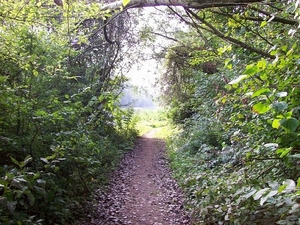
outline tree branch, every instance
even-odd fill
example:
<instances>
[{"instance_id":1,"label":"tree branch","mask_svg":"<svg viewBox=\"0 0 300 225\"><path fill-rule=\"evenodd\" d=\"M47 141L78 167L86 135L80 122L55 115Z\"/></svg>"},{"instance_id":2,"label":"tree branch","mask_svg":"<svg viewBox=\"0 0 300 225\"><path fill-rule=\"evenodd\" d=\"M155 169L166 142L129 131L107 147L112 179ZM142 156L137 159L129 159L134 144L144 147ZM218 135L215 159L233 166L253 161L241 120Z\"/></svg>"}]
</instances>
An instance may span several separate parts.
<instances>
[{"instance_id":1,"label":"tree branch","mask_svg":"<svg viewBox=\"0 0 300 225\"><path fill-rule=\"evenodd\" d=\"M274 46L269 40L264 37L258 32L251 29L246 25L244 24L240 21L234 18L234 16L232 14L226 13L219 11L214 10L210 10L210 12L230 18L242 26L248 31L259 37L264 41L271 46ZM250 19L246 19L249 17L241 17L242 19L249 20L254 21ZM262 21L264 20L261 17Z\"/></svg>"},{"instance_id":2,"label":"tree branch","mask_svg":"<svg viewBox=\"0 0 300 225\"><path fill-rule=\"evenodd\" d=\"M106 24L106 20L104 20L104 24L105 24L103 28L105 40L109 43L112 44L116 43L115 42L109 39L107 32L107 27L108 21Z\"/></svg>"},{"instance_id":3,"label":"tree branch","mask_svg":"<svg viewBox=\"0 0 300 225\"><path fill-rule=\"evenodd\" d=\"M272 21L284 24L295 25L299 24L299 22L295 20L292 20L283 18L276 16L275 17L272 13L264 11L264 10L259 9L255 7L251 7L249 8L257 12L265 15L271 18L273 17ZM243 17L248 20L258 21L262 21L264 20L263 18L255 17Z\"/></svg>"},{"instance_id":4,"label":"tree branch","mask_svg":"<svg viewBox=\"0 0 300 225\"><path fill-rule=\"evenodd\" d=\"M176 39L163 34L155 32L150 32L153 34L167 39L171 40L175 42L181 43L183 46L182 42Z\"/></svg>"},{"instance_id":5,"label":"tree branch","mask_svg":"<svg viewBox=\"0 0 300 225\"><path fill-rule=\"evenodd\" d=\"M102 6L101 11L124 8L124 9L133 8L151 7L158 6L181 6L187 8L193 8L202 9L214 7L236 6L237 5L246 5L250 3L261 2L265 2L262 0L191 0L139 0L132 0L124 7L122 1L118 1L111 3Z\"/></svg>"},{"instance_id":6,"label":"tree branch","mask_svg":"<svg viewBox=\"0 0 300 225\"><path fill-rule=\"evenodd\" d=\"M201 18L189 9L186 9L186 12L190 14L195 18L201 22L201 23L205 25L210 29L206 29L209 31L220 38L231 43L241 47L250 51L258 54L268 58L273 59L276 57L272 55L271 55L267 52L257 49L239 40L226 35L217 29L212 25L205 20Z\"/></svg>"}]
</instances>

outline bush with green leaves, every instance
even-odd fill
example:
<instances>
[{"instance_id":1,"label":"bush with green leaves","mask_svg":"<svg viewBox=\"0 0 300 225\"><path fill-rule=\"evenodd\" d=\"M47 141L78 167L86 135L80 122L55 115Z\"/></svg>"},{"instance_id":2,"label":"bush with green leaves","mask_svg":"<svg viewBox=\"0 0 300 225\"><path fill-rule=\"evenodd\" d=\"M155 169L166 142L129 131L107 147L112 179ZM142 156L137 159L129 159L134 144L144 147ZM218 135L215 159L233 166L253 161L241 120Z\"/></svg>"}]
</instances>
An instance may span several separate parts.
<instances>
[{"instance_id":1,"label":"bush with green leaves","mask_svg":"<svg viewBox=\"0 0 300 225\"><path fill-rule=\"evenodd\" d=\"M94 31L101 28L104 22L98 11L99 7L96 3L83 4L77 1L64 2L64 7L60 7L52 1L21 1L16 2L8 1L0 2L0 135L0 224L71 224L76 216L81 216L83 206L93 189L107 183L107 175L117 164L121 156L131 148L136 134L132 111L121 110L118 106L119 96L126 80L120 69L116 75L115 64L123 60L121 44L109 45L102 34ZM110 23L111 33L116 39L126 34L123 29L115 29L115 23ZM123 28L120 23L117 28Z\"/></svg>"},{"instance_id":2,"label":"bush with green leaves","mask_svg":"<svg viewBox=\"0 0 300 225\"><path fill-rule=\"evenodd\" d=\"M181 129L180 133L169 141L169 153L174 174L187 194L187 207L191 212L194 224L262 224L266 223L279 224L300 224L300 192L299 141L300 137L299 122L299 89L292 86L299 82L298 65L299 55L291 52L298 52L298 46L292 45L289 54L278 55L276 61L259 60L248 65L238 78L233 78L219 93L215 93L200 104L193 107L198 109L190 119L186 119L183 124L178 125ZM201 82L198 87L200 95L195 94L192 98L199 98L211 94L209 83Z\"/></svg>"},{"instance_id":3,"label":"bush with green leaves","mask_svg":"<svg viewBox=\"0 0 300 225\"><path fill-rule=\"evenodd\" d=\"M188 198L187 207L191 212L193 220L192 224L300 224L300 178L299 155L300 132L299 101L300 103L299 43L299 4L294 1L288 1L286 6L278 1L271 5L253 5L245 7L235 7L206 9L196 13L192 10L186 10L188 18L182 17L189 24L193 24L194 30L187 31L186 38L178 37L188 55L177 54L171 59L181 67L177 70L172 81L176 83L169 87L170 94L168 98L171 115L180 132L169 141L168 148L174 175L179 181ZM218 68L211 73L201 70L200 63L207 58L202 56L208 49L211 53L209 59L214 61ZM182 94L183 98L171 99L175 94ZM184 45L185 41L191 36L189 45ZM193 32L198 32L198 38ZM172 72L173 67L167 67ZM176 49L173 45L170 50Z\"/></svg>"},{"instance_id":4,"label":"bush with green leaves","mask_svg":"<svg viewBox=\"0 0 300 225\"><path fill-rule=\"evenodd\" d=\"M281 224L298 224L299 213L300 187L300 180L296 181L289 178L299 176L300 171L298 163L298 159L288 158L278 159L276 156L271 158L264 158L262 152L270 151L270 148L275 148L271 144L255 151L260 152L257 157L247 158L247 152L249 152L250 146L233 145L220 148L202 142L199 136L190 136L190 131L187 131L172 139L169 144L169 155L171 159L171 166L174 172L174 176L180 183L187 196L187 209L190 211L195 224L258 224L270 222ZM290 161L288 168L285 163L286 160Z\"/></svg>"}]
</instances>

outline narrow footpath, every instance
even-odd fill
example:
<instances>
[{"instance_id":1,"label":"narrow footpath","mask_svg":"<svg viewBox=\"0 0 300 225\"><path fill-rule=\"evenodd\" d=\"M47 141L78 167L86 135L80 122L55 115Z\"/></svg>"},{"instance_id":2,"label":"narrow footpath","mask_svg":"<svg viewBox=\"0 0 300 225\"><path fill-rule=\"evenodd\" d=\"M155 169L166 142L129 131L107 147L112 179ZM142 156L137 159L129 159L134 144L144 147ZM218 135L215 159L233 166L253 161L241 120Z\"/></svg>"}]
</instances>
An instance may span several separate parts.
<instances>
[{"instance_id":1,"label":"narrow footpath","mask_svg":"<svg viewBox=\"0 0 300 225\"><path fill-rule=\"evenodd\" d=\"M96 218L91 219L90 224L105 225L180 225L189 224L189 218L184 214L183 207L183 197L175 181L171 176L165 151L165 144L162 140L154 138L155 129L142 137L138 140L133 150L126 155L122 161L118 170L112 175L108 191L102 193L98 193Z\"/></svg>"}]
</instances>

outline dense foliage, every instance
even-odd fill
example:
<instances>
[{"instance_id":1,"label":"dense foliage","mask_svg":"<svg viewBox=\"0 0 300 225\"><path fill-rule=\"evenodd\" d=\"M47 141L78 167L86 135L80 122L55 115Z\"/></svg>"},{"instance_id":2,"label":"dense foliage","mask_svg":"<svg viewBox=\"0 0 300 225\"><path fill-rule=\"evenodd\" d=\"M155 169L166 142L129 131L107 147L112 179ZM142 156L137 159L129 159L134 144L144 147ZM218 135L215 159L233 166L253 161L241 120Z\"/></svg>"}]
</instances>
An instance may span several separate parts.
<instances>
[{"instance_id":1,"label":"dense foliage","mask_svg":"<svg viewBox=\"0 0 300 225\"><path fill-rule=\"evenodd\" d=\"M135 135L133 127L131 110L121 110L118 106L118 99L126 80L117 64L121 66L125 52L130 46L126 39L126 16L122 15L108 24L103 32L104 21L109 12L99 13L99 6L97 2L81 1L66 1L62 6L60 1L47 1L26 0L22 1L0 1L0 165L0 224L71 224L82 204L96 185L105 183L107 174L116 164L122 153L129 149Z\"/></svg>"},{"instance_id":2,"label":"dense foliage","mask_svg":"<svg viewBox=\"0 0 300 225\"><path fill-rule=\"evenodd\" d=\"M185 14L179 11L172 11L193 28L184 35L179 33L176 37L178 41L166 51L166 71L160 81L164 95L163 100L169 107L169 115L181 130L178 134L173 136L169 143L169 151L175 176L180 182L188 197L188 205L194 220L194 224L300 224L300 163L300 133L299 124L300 80L299 67L300 63L299 26L299 1L289 1L284 4L276 3L238 7L216 8L198 11L186 9Z\"/></svg>"}]
</instances>

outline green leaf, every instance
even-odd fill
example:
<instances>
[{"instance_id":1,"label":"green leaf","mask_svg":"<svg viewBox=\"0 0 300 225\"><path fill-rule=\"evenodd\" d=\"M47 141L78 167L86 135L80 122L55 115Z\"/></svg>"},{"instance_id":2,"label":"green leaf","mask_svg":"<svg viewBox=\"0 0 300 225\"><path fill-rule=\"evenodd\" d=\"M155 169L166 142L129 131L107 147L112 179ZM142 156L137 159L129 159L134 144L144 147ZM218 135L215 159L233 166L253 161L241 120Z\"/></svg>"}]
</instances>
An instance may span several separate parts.
<instances>
[{"instance_id":1,"label":"green leaf","mask_svg":"<svg viewBox=\"0 0 300 225\"><path fill-rule=\"evenodd\" d=\"M267 200L271 197L275 196L278 192L278 190L273 190L271 191L270 191L267 195L262 197L260 200L260 205L262 206L266 200Z\"/></svg>"},{"instance_id":2,"label":"green leaf","mask_svg":"<svg viewBox=\"0 0 300 225\"><path fill-rule=\"evenodd\" d=\"M271 92L269 88L263 88L253 93L251 97L253 98L259 96L269 94Z\"/></svg>"},{"instance_id":3,"label":"green leaf","mask_svg":"<svg viewBox=\"0 0 300 225\"><path fill-rule=\"evenodd\" d=\"M224 63L224 68L232 69L232 59L230 58L228 59L226 59Z\"/></svg>"},{"instance_id":4,"label":"green leaf","mask_svg":"<svg viewBox=\"0 0 300 225\"><path fill-rule=\"evenodd\" d=\"M12 180L10 184L12 186L10 187L15 187L21 190L25 190L27 187L27 186L22 184L22 180L21 182L18 178L16 178Z\"/></svg>"},{"instance_id":5,"label":"green leaf","mask_svg":"<svg viewBox=\"0 0 300 225\"><path fill-rule=\"evenodd\" d=\"M49 164L50 162L45 158L40 158L40 161L41 159L44 163Z\"/></svg>"},{"instance_id":6,"label":"green leaf","mask_svg":"<svg viewBox=\"0 0 300 225\"><path fill-rule=\"evenodd\" d=\"M285 112L284 117L281 118L291 118L291 117L293 113L293 111L290 111L286 113Z\"/></svg>"},{"instance_id":7,"label":"green leaf","mask_svg":"<svg viewBox=\"0 0 300 225\"><path fill-rule=\"evenodd\" d=\"M31 193L27 193L27 195L30 205L33 206L35 202L35 198L33 194Z\"/></svg>"},{"instance_id":8,"label":"green leaf","mask_svg":"<svg viewBox=\"0 0 300 225\"><path fill-rule=\"evenodd\" d=\"M280 127L280 123L281 119L274 119L272 123L272 127L278 129Z\"/></svg>"},{"instance_id":9,"label":"green leaf","mask_svg":"<svg viewBox=\"0 0 300 225\"><path fill-rule=\"evenodd\" d=\"M284 185L286 185L284 191L284 192L288 193L294 191L296 187L295 181L291 180L292 179L288 179L284 181L283 184Z\"/></svg>"},{"instance_id":10,"label":"green leaf","mask_svg":"<svg viewBox=\"0 0 300 225\"><path fill-rule=\"evenodd\" d=\"M47 116L48 114L46 111L42 110L37 110L35 113L36 116Z\"/></svg>"},{"instance_id":11,"label":"green leaf","mask_svg":"<svg viewBox=\"0 0 300 225\"><path fill-rule=\"evenodd\" d=\"M34 76L38 76L39 73L37 72L39 71L33 70L32 72Z\"/></svg>"},{"instance_id":12,"label":"green leaf","mask_svg":"<svg viewBox=\"0 0 300 225\"><path fill-rule=\"evenodd\" d=\"M292 149L292 147L288 148L280 148L276 150L276 154L281 155L278 157L282 158L286 156Z\"/></svg>"},{"instance_id":13,"label":"green leaf","mask_svg":"<svg viewBox=\"0 0 300 225\"><path fill-rule=\"evenodd\" d=\"M255 104L252 109L252 111L258 114L263 114L267 112L271 109L271 107L269 103L265 103L259 102L260 103Z\"/></svg>"},{"instance_id":14,"label":"green leaf","mask_svg":"<svg viewBox=\"0 0 300 225\"><path fill-rule=\"evenodd\" d=\"M259 77L260 77L260 79L264 81L268 79L268 75L265 71L264 73L261 73Z\"/></svg>"},{"instance_id":15,"label":"green leaf","mask_svg":"<svg viewBox=\"0 0 300 225\"><path fill-rule=\"evenodd\" d=\"M26 166L27 164L33 160L33 159L29 154L25 159L23 163L22 162L22 167Z\"/></svg>"},{"instance_id":16,"label":"green leaf","mask_svg":"<svg viewBox=\"0 0 300 225\"><path fill-rule=\"evenodd\" d=\"M231 84L229 85L237 84L241 81L249 77L246 75L242 75L240 76L239 77L235 79L228 83Z\"/></svg>"},{"instance_id":17,"label":"green leaf","mask_svg":"<svg viewBox=\"0 0 300 225\"><path fill-rule=\"evenodd\" d=\"M254 200L258 200L259 199L269 190L271 189L269 188L265 188L260 190L253 196Z\"/></svg>"},{"instance_id":18,"label":"green leaf","mask_svg":"<svg viewBox=\"0 0 300 225\"><path fill-rule=\"evenodd\" d=\"M284 110L288 108L288 104L286 102L280 101L282 102L276 102L272 104L272 108L278 113L283 111Z\"/></svg>"},{"instance_id":19,"label":"green leaf","mask_svg":"<svg viewBox=\"0 0 300 225\"><path fill-rule=\"evenodd\" d=\"M287 184L282 184L284 185L279 186L278 191L278 193L282 193L285 189L287 186Z\"/></svg>"},{"instance_id":20,"label":"green leaf","mask_svg":"<svg viewBox=\"0 0 300 225\"><path fill-rule=\"evenodd\" d=\"M129 0L122 0L123 7L124 6L125 6L131 1Z\"/></svg>"},{"instance_id":21,"label":"green leaf","mask_svg":"<svg viewBox=\"0 0 300 225\"><path fill-rule=\"evenodd\" d=\"M278 144L276 143L268 143L264 144L264 147L272 149L274 149L278 148Z\"/></svg>"},{"instance_id":22,"label":"green leaf","mask_svg":"<svg viewBox=\"0 0 300 225\"><path fill-rule=\"evenodd\" d=\"M10 157L13 162L14 163L20 167L21 167L21 165L16 159L11 156Z\"/></svg>"},{"instance_id":23,"label":"green leaf","mask_svg":"<svg viewBox=\"0 0 300 225\"><path fill-rule=\"evenodd\" d=\"M299 158L300 160L300 154L292 154L294 155L290 155L287 157L292 158Z\"/></svg>"},{"instance_id":24,"label":"green leaf","mask_svg":"<svg viewBox=\"0 0 300 225\"><path fill-rule=\"evenodd\" d=\"M286 97L287 96L287 92L279 92L275 94L275 96L280 97Z\"/></svg>"},{"instance_id":25,"label":"green leaf","mask_svg":"<svg viewBox=\"0 0 300 225\"><path fill-rule=\"evenodd\" d=\"M260 27L264 27L267 23L267 21L262 21Z\"/></svg>"},{"instance_id":26,"label":"green leaf","mask_svg":"<svg viewBox=\"0 0 300 225\"><path fill-rule=\"evenodd\" d=\"M257 67L261 69L262 70L264 70L266 68L267 62L265 59L261 59L261 60L257 62Z\"/></svg>"},{"instance_id":27,"label":"green leaf","mask_svg":"<svg viewBox=\"0 0 300 225\"><path fill-rule=\"evenodd\" d=\"M18 201L8 201L7 204L7 208L12 212L14 212L18 203Z\"/></svg>"},{"instance_id":28,"label":"green leaf","mask_svg":"<svg viewBox=\"0 0 300 225\"><path fill-rule=\"evenodd\" d=\"M253 64L247 66L245 71L242 73L245 75L251 76L257 73L259 70L257 66Z\"/></svg>"},{"instance_id":29,"label":"green leaf","mask_svg":"<svg viewBox=\"0 0 300 225\"><path fill-rule=\"evenodd\" d=\"M46 157L47 160L51 160L56 158L57 156L57 154L55 152L53 155L49 156ZM41 159L42 159L42 158L41 157Z\"/></svg>"},{"instance_id":30,"label":"green leaf","mask_svg":"<svg viewBox=\"0 0 300 225\"><path fill-rule=\"evenodd\" d=\"M102 102L103 101L105 97L102 95L101 95L98 97L98 101Z\"/></svg>"},{"instance_id":31,"label":"green leaf","mask_svg":"<svg viewBox=\"0 0 300 225\"><path fill-rule=\"evenodd\" d=\"M47 194L45 190L43 189L45 188L41 188L36 186L34 188L37 192L38 193L42 195L46 195Z\"/></svg>"},{"instance_id":32,"label":"green leaf","mask_svg":"<svg viewBox=\"0 0 300 225\"><path fill-rule=\"evenodd\" d=\"M8 78L8 76L0 76L0 83L4 83Z\"/></svg>"},{"instance_id":33,"label":"green leaf","mask_svg":"<svg viewBox=\"0 0 300 225\"><path fill-rule=\"evenodd\" d=\"M279 220L281 221L277 221L276 224L281 225L285 225L289 224L289 221L285 220Z\"/></svg>"},{"instance_id":34,"label":"green leaf","mask_svg":"<svg viewBox=\"0 0 300 225\"><path fill-rule=\"evenodd\" d=\"M291 117L293 118L283 119L280 121L280 125L284 128L285 131L289 133L294 132L297 128L299 124L299 121L295 118Z\"/></svg>"},{"instance_id":35,"label":"green leaf","mask_svg":"<svg viewBox=\"0 0 300 225\"><path fill-rule=\"evenodd\" d=\"M256 193L256 190L253 190L248 193L240 197L247 199L252 196Z\"/></svg>"},{"instance_id":36,"label":"green leaf","mask_svg":"<svg viewBox=\"0 0 300 225\"><path fill-rule=\"evenodd\" d=\"M37 183L40 187L45 188L46 186L46 181L39 179L38 178Z\"/></svg>"}]
</instances>

